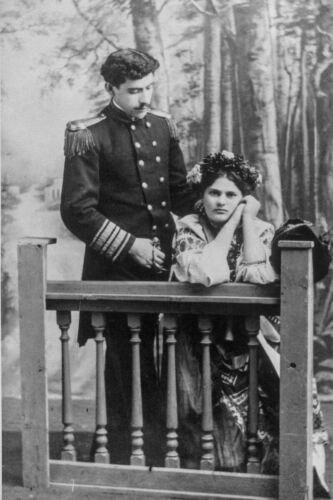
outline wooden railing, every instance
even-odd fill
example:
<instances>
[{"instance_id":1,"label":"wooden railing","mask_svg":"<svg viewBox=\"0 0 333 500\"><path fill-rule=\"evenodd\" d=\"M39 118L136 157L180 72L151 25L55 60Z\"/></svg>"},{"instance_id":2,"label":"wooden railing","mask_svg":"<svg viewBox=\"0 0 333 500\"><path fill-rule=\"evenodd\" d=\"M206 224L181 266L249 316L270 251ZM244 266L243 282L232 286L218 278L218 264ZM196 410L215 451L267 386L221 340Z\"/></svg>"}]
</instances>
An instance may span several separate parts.
<instances>
[{"instance_id":1,"label":"wooden railing","mask_svg":"<svg viewBox=\"0 0 333 500\"><path fill-rule=\"evenodd\" d=\"M175 283L46 281L46 249L53 239L23 239L19 245L19 294L22 394L23 484L31 488L45 488L52 484L102 488L106 491L136 492L148 495L191 498L308 500L312 499L312 366L313 298L312 242L281 242L282 258L281 283L263 286L233 283L216 286L208 289L198 285ZM250 363L250 400L248 432L248 452L247 473L231 473L214 471L210 361L211 315L245 315L249 341ZM107 440L104 386L103 333L105 325L104 312L127 312L132 346L132 452L128 465L112 465L112 445ZM177 400L175 372L176 324L177 314L198 314L202 342L203 405L202 426L202 450L200 470L181 469L177 448L178 440ZM140 314L147 313L164 313L164 330L167 348L166 445L165 467L145 467L140 371ZM256 365L259 323L259 315L281 315L280 442L279 477L260 474L257 449L257 373ZM70 367L68 345L71 311L91 311L96 344L96 446L94 463L76 461L75 437L71 397ZM61 331L64 444L60 460L49 460L49 447L46 362L45 353L45 309L56 311L58 324Z\"/></svg>"}]
</instances>

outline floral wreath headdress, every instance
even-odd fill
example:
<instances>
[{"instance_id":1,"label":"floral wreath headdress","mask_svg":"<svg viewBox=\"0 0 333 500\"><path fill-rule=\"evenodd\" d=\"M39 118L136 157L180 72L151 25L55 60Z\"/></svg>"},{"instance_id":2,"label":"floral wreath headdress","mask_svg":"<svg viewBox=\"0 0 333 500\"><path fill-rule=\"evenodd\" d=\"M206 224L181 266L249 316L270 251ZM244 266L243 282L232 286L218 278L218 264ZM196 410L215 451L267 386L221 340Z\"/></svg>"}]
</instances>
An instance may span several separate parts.
<instances>
[{"instance_id":1,"label":"floral wreath headdress","mask_svg":"<svg viewBox=\"0 0 333 500\"><path fill-rule=\"evenodd\" d=\"M222 169L226 171L232 171L253 190L262 183L262 176L254 166L250 165L248 161L241 156L229 151L223 150L222 152L206 155L200 163L194 165L187 175L187 182L194 186L198 186L201 184L203 175L216 174Z\"/></svg>"}]
</instances>

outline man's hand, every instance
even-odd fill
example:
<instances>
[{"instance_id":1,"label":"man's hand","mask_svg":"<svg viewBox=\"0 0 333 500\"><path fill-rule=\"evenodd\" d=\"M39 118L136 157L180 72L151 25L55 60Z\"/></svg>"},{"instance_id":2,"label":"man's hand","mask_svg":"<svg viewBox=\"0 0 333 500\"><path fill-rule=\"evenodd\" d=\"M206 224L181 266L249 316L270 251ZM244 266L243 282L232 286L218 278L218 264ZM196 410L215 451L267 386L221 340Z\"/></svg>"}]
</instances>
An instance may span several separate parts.
<instances>
[{"instance_id":1,"label":"man's hand","mask_svg":"<svg viewBox=\"0 0 333 500\"><path fill-rule=\"evenodd\" d=\"M129 251L129 255L138 263L144 267L149 268L153 268L159 271L163 270L165 255L162 251L157 248L153 246L153 242L149 239L143 238L136 238L135 242Z\"/></svg>"}]
</instances>

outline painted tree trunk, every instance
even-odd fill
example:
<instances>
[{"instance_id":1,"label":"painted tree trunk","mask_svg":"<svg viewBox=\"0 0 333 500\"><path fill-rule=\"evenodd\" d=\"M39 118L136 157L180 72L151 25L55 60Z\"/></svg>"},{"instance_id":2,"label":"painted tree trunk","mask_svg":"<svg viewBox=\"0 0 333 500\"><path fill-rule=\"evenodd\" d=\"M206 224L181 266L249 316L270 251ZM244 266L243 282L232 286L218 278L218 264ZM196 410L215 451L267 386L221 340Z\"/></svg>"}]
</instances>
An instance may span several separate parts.
<instances>
[{"instance_id":1,"label":"painted tree trunk","mask_svg":"<svg viewBox=\"0 0 333 500\"><path fill-rule=\"evenodd\" d=\"M329 227L332 227L333 223L333 125L332 121L333 105L333 87L332 83L333 79L333 63L331 65L322 79L322 89L327 90L326 97L323 96L320 101L319 113L322 113L321 134L320 132L321 140L320 182L320 199L321 203L320 208L322 212L327 216Z\"/></svg>"},{"instance_id":2,"label":"painted tree trunk","mask_svg":"<svg viewBox=\"0 0 333 500\"><path fill-rule=\"evenodd\" d=\"M275 93L277 117L278 145L279 149L282 189L286 206L286 210L290 213L291 206L290 202L292 186L292 160L294 156L292 148L293 140L293 129L295 122L296 112L296 108L298 104L300 84L300 28L294 25L291 27L288 21L292 16L292 6L289 0L276 0L276 74Z\"/></svg>"},{"instance_id":3,"label":"painted tree trunk","mask_svg":"<svg viewBox=\"0 0 333 500\"><path fill-rule=\"evenodd\" d=\"M234 120L233 103L233 87L234 63L230 48L229 42L227 36L223 36L221 48L222 49L221 84L221 117L222 129L221 133L222 143L222 149L233 151L234 146L233 127Z\"/></svg>"},{"instance_id":4,"label":"painted tree trunk","mask_svg":"<svg viewBox=\"0 0 333 500\"><path fill-rule=\"evenodd\" d=\"M216 152L221 150L222 129L221 124L221 25L218 17L207 15L205 20L204 33L204 122L205 126L204 131L204 153Z\"/></svg>"},{"instance_id":5,"label":"painted tree trunk","mask_svg":"<svg viewBox=\"0 0 333 500\"><path fill-rule=\"evenodd\" d=\"M255 0L248 6L238 6L236 12L237 33L240 63L239 67L242 109L243 113L243 127L245 139L245 155L253 162L260 167L263 175L263 193L261 197L262 205L265 218L278 227L283 221L283 214L277 133L276 118L276 109L274 97L274 80L273 76L271 42L269 35L269 25L266 4L264 0Z\"/></svg>"},{"instance_id":6,"label":"painted tree trunk","mask_svg":"<svg viewBox=\"0 0 333 500\"><path fill-rule=\"evenodd\" d=\"M287 104L285 121L281 125L283 135L282 139L281 150L282 163L281 168L283 187L283 191L285 195L285 201L289 214L292 215L293 207L299 205L299 193L298 186L297 163L299 155L296 147L297 137L297 132L299 128L300 113L298 108L300 100L301 76L301 33L300 28L296 27L292 29L287 29L284 33L284 41L286 50L284 54L284 66L288 79ZM277 117L284 119L281 115Z\"/></svg>"},{"instance_id":7,"label":"painted tree trunk","mask_svg":"<svg viewBox=\"0 0 333 500\"><path fill-rule=\"evenodd\" d=\"M333 7L332 3L327 3L321 10L317 20L319 28L317 32L317 41L318 45L317 62L313 74L313 82L315 90L317 102L317 124L318 150L318 198L319 212L326 215L327 221L329 227L333 227L333 84L333 17Z\"/></svg>"},{"instance_id":8,"label":"painted tree trunk","mask_svg":"<svg viewBox=\"0 0 333 500\"><path fill-rule=\"evenodd\" d=\"M155 1L156 0L131 0L131 5L132 19L134 30L134 36L137 49L148 53L157 59L160 63L160 67L157 73L157 82L154 94L153 106L165 111L169 111L169 87L168 78L165 61L164 49Z\"/></svg>"},{"instance_id":9,"label":"painted tree trunk","mask_svg":"<svg viewBox=\"0 0 333 500\"><path fill-rule=\"evenodd\" d=\"M302 142L302 165L300 165L300 170L302 173L301 177L302 195L302 208L304 213L304 217L309 218L312 209L306 207L311 206L310 189L310 156L309 133L307 119L308 93L308 86L307 75L306 58L307 54L306 47L305 33L303 31L302 36L301 72L301 120Z\"/></svg>"},{"instance_id":10,"label":"painted tree trunk","mask_svg":"<svg viewBox=\"0 0 333 500\"><path fill-rule=\"evenodd\" d=\"M318 193L318 164L317 127L317 107L315 91L312 76L315 64L315 55L317 51L317 42L315 22L315 4L313 0L308 1L309 11L305 11L302 21L302 30L301 83L302 134L303 156L302 183L302 204L304 217L314 221L319 220Z\"/></svg>"}]
</instances>

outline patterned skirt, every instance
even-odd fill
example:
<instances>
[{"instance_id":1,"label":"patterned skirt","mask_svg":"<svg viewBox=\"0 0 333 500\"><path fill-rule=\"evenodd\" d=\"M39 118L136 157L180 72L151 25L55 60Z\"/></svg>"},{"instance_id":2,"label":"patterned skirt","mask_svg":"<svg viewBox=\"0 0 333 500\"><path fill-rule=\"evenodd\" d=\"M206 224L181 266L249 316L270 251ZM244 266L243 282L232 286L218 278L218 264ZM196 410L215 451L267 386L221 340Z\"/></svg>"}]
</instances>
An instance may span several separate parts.
<instances>
[{"instance_id":1,"label":"patterned skirt","mask_svg":"<svg viewBox=\"0 0 333 500\"><path fill-rule=\"evenodd\" d=\"M244 352L234 353L234 349L223 338L214 336L213 340L211 362L213 405L213 429L215 453L215 466L219 470L245 471L247 454L246 437L248 410L248 379L249 371L247 348L243 347ZM180 445L179 450L184 467L199 467L200 456L201 417L202 413L201 358L197 335L192 331L181 331L177 343L177 383L180 424ZM260 447L261 473L277 474L279 458L278 454L279 432L279 381L275 372L271 370L264 356L259 351L259 385L258 389L259 405L258 438ZM314 446L326 444L328 439L314 379L313 388L313 411L314 419L313 440Z\"/></svg>"}]
</instances>

